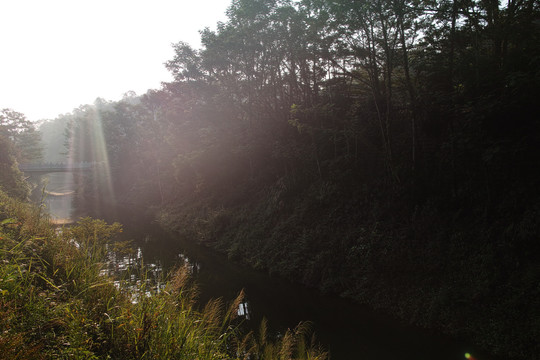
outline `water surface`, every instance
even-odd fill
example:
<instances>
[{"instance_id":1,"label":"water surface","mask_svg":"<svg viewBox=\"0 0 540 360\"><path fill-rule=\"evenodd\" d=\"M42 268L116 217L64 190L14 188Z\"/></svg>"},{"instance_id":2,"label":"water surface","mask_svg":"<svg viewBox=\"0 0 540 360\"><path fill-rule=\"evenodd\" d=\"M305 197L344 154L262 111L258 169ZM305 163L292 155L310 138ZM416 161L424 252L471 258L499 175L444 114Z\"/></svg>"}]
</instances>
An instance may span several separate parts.
<instances>
[{"instance_id":1,"label":"water surface","mask_svg":"<svg viewBox=\"0 0 540 360\"><path fill-rule=\"evenodd\" d=\"M301 321L310 321L320 343L331 352L331 359L338 360L354 359L383 360L413 359L418 360L463 360L465 352L473 354L477 360L492 360L489 356L465 342L406 325L395 319L340 297L324 294L314 289L308 288L231 262L223 255L164 231L156 225L139 220L135 222L124 221L124 239L131 239L145 262L159 271L167 271L181 264L190 264L201 291L200 298L202 304L212 298L222 298L226 300L233 300L243 288L246 295L246 301L241 311L249 315L245 322L245 326L250 329L257 329L265 316L268 320L270 329L275 334L283 333L287 328L293 328Z\"/></svg>"},{"instance_id":2,"label":"water surface","mask_svg":"<svg viewBox=\"0 0 540 360\"><path fill-rule=\"evenodd\" d=\"M150 269L150 278L157 282L161 276L177 266L186 264L191 267L194 276L200 287L200 300L202 304L213 298L221 298L225 301L232 301L243 289L247 297L238 312L244 319L246 330L257 329L264 317L268 319L269 329L275 335L282 334L288 328L294 328L300 321L311 321L319 343L330 351L332 360L362 359L367 360L463 360L466 353L471 353L478 360L493 360L493 358L465 342L406 325L390 317L336 296L323 294L318 291L230 262L226 257L207 248L195 244L179 236L162 230L148 219L132 212L128 214L125 209L110 208L107 221L119 221L124 224L123 240L132 240L134 252L130 254L112 254L107 273L122 273L132 266L136 266L142 262ZM54 173L46 176L46 206L52 217L58 221L71 218L74 185L72 173ZM125 282L135 283L140 280L134 272Z\"/></svg>"}]
</instances>

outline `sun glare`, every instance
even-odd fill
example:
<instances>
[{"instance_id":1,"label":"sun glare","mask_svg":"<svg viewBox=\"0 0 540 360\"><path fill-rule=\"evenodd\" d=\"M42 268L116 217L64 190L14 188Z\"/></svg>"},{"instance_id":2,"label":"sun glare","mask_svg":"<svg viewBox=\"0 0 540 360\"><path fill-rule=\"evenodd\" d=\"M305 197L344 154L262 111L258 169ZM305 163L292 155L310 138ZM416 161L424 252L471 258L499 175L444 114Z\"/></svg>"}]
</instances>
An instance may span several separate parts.
<instances>
[{"instance_id":1,"label":"sun glare","mask_svg":"<svg viewBox=\"0 0 540 360\"><path fill-rule=\"evenodd\" d=\"M173 80L163 64L174 55L171 44L184 40L198 47L200 42L199 30L215 26L218 20L223 20L230 0L202 0L194 2L170 0L156 0L151 2L121 0L109 1L102 0L84 1L53 0L49 1L28 0L24 1L0 1L0 12L3 16L0 26L0 45L5 51L0 59L0 90L1 108L8 107L24 113L33 121L52 118L67 113L82 104L93 102L98 97L114 100L120 99L125 92L132 90L139 93L160 87L161 82Z\"/></svg>"}]
</instances>

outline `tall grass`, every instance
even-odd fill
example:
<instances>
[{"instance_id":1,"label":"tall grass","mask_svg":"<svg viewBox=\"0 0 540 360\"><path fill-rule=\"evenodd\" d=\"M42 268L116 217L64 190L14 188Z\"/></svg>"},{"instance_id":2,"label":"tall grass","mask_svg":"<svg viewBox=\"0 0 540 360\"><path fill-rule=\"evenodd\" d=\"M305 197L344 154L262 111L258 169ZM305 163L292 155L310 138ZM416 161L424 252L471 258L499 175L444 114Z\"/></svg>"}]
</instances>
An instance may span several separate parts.
<instances>
[{"instance_id":1,"label":"tall grass","mask_svg":"<svg viewBox=\"0 0 540 360\"><path fill-rule=\"evenodd\" d=\"M266 322L262 324L259 334L242 334L238 326L238 310L243 294L226 306L223 300L212 300L200 310L196 304L197 290L186 268L179 268L169 276L166 287L159 291L152 291L144 280L135 290L115 286L114 279L102 274L107 252L107 244L122 227L117 223L110 225L100 220L85 218L73 226L56 232L47 217L37 208L10 198L0 191L0 359L269 359L325 359L327 354L306 341L307 328L305 324L286 332L281 339L271 341L266 334Z\"/></svg>"}]
</instances>

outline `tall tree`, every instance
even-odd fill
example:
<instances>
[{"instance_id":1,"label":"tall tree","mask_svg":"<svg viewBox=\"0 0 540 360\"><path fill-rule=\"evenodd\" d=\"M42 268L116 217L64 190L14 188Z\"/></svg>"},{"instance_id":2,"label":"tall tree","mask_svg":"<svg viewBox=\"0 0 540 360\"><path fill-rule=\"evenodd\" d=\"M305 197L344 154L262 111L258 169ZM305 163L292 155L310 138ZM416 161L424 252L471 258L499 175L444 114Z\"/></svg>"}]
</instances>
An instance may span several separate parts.
<instances>
[{"instance_id":1,"label":"tall tree","mask_svg":"<svg viewBox=\"0 0 540 360\"><path fill-rule=\"evenodd\" d=\"M32 124L26 120L25 116L21 113L16 112L10 109L3 109L0 113L0 188L10 195L24 200L28 197L30 188L18 166L19 161L29 160L35 145L34 143L25 144L24 140L31 139L30 137L25 137L29 132L33 130Z\"/></svg>"},{"instance_id":2,"label":"tall tree","mask_svg":"<svg viewBox=\"0 0 540 360\"><path fill-rule=\"evenodd\" d=\"M5 108L0 111L0 130L3 134L6 137L12 141L15 151L15 156L20 163L24 162L39 161L42 157L42 147L40 134L37 132L33 123L26 119L25 115L10 109Z\"/></svg>"}]
</instances>

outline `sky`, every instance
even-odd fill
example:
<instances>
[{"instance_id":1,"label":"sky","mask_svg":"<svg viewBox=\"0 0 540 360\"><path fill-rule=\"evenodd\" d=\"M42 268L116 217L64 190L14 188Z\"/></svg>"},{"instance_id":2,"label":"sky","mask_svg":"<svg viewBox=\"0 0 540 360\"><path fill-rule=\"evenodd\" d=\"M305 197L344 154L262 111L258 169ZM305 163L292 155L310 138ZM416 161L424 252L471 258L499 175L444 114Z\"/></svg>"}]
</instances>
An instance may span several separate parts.
<instances>
[{"instance_id":1,"label":"sky","mask_svg":"<svg viewBox=\"0 0 540 360\"><path fill-rule=\"evenodd\" d=\"M0 0L0 109L9 108L22 113L30 120L55 119L58 115L68 113L81 105L93 103L97 97L113 101L120 100L127 91L134 91L140 96L150 89L159 89L162 81L169 81L173 79L163 64L174 57L172 44L181 41L189 42L195 48L200 47L199 31L207 27L215 29L217 22L226 20L225 13L232 0Z\"/></svg>"}]
</instances>

